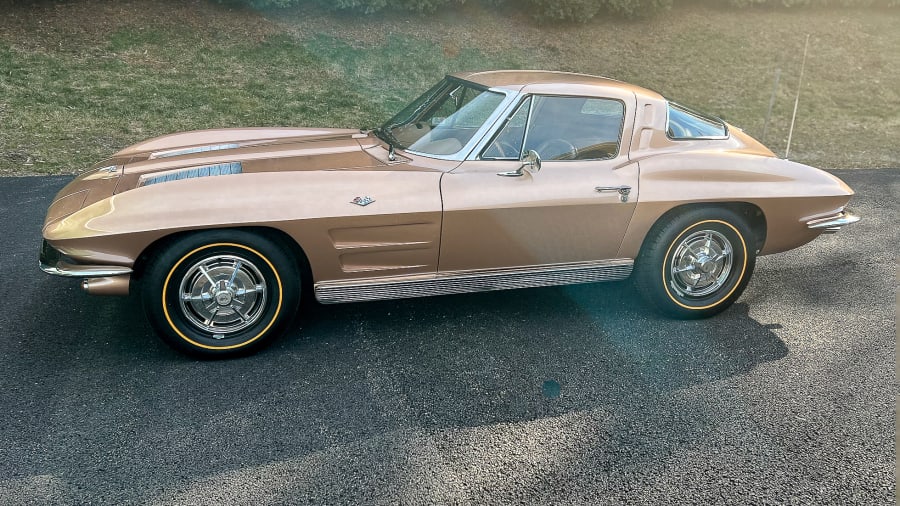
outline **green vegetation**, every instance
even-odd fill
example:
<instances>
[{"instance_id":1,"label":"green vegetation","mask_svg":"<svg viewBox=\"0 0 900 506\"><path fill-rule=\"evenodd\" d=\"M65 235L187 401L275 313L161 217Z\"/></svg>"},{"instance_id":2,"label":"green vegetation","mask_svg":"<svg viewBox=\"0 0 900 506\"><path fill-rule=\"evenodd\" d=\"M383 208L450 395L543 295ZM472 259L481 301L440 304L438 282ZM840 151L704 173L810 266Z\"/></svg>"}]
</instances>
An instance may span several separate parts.
<instances>
[{"instance_id":1,"label":"green vegetation","mask_svg":"<svg viewBox=\"0 0 900 506\"><path fill-rule=\"evenodd\" d=\"M872 9L809 9L802 13L677 7L663 17L634 21L598 19L586 26L541 25L524 12L497 13L474 2L426 16L414 14L374 14L363 19L303 7L262 13L211 3L162 1L105 2L98 0L7 7L0 29L0 175L75 173L138 140L179 130L237 126L312 126L367 127L377 125L447 72L499 68L537 68L575 71L608 76L641 84L704 111L722 116L760 138L776 70L780 69L780 83L765 142L777 152L783 152L806 32L812 36L791 155L796 160L826 167L900 166L900 92L899 11Z\"/></svg>"},{"instance_id":2,"label":"green vegetation","mask_svg":"<svg viewBox=\"0 0 900 506\"><path fill-rule=\"evenodd\" d=\"M384 10L422 12L433 12L437 9L469 3L479 3L484 6L505 8L511 6L525 8L535 19L574 22L586 22L598 15L608 13L630 17L651 15L661 10L672 7L674 0L392 0L218 0L230 4L243 4L253 8L266 9L318 6L327 9L341 11L352 11L366 14L370 14ZM893 7L900 6L900 0L717 0L709 0L708 5L729 5L733 7L744 7L764 5L777 8L818 7L828 6L859 7Z\"/></svg>"}]
</instances>

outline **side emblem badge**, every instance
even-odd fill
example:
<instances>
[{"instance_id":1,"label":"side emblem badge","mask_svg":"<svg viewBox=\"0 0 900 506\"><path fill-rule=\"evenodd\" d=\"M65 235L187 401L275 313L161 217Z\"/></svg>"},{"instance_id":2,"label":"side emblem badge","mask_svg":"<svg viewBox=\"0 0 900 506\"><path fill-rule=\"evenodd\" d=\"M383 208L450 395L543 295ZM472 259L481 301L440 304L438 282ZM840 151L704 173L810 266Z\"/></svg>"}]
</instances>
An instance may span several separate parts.
<instances>
[{"instance_id":1,"label":"side emblem badge","mask_svg":"<svg viewBox=\"0 0 900 506\"><path fill-rule=\"evenodd\" d=\"M376 201L368 196L357 196L349 203L355 204L361 206L366 206Z\"/></svg>"}]
</instances>

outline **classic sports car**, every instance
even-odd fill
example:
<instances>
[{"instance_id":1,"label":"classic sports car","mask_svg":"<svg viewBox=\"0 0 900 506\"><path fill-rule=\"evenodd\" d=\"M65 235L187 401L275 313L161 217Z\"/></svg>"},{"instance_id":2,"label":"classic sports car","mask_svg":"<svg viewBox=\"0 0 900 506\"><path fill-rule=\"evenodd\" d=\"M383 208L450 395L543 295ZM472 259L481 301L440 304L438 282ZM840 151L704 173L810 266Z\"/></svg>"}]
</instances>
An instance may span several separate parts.
<instances>
[{"instance_id":1,"label":"classic sports car","mask_svg":"<svg viewBox=\"0 0 900 506\"><path fill-rule=\"evenodd\" d=\"M653 91L606 78L558 72L494 71L449 75L376 130L261 128L197 131L159 137L125 148L60 190L46 214L40 264L45 273L84 278L83 287L88 293L126 295L131 287L140 291L149 321L168 344L192 355L232 355L257 349L285 327L303 296L334 303L617 280L632 276L645 299L662 313L679 318L709 317L725 309L737 299L749 281L757 256L789 250L860 219L844 209L854 192L838 178L811 167L781 159L748 135L723 121L667 100Z\"/></svg>"}]
</instances>

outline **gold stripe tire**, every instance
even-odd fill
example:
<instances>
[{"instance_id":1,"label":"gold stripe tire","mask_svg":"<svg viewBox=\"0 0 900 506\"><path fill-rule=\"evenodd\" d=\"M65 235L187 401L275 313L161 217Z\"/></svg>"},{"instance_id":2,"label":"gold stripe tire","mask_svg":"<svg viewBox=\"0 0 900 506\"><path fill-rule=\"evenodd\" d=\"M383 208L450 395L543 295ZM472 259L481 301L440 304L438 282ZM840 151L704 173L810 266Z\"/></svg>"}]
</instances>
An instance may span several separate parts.
<instances>
[{"instance_id":1,"label":"gold stripe tire","mask_svg":"<svg viewBox=\"0 0 900 506\"><path fill-rule=\"evenodd\" d=\"M729 209L716 207L690 209L661 219L648 233L636 262L634 280L637 290L648 304L666 316L684 319L693 319L710 317L730 307L739 297L749 281L755 266L757 244L753 234L745 219Z\"/></svg>"},{"instance_id":2,"label":"gold stripe tire","mask_svg":"<svg viewBox=\"0 0 900 506\"><path fill-rule=\"evenodd\" d=\"M151 324L165 343L176 350L200 358L236 356L255 352L282 332L295 314L299 302L301 279L297 261L277 238L245 230L216 229L178 237L163 247L153 259L141 277L141 291L145 312Z\"/></svg>"}]
</instances>

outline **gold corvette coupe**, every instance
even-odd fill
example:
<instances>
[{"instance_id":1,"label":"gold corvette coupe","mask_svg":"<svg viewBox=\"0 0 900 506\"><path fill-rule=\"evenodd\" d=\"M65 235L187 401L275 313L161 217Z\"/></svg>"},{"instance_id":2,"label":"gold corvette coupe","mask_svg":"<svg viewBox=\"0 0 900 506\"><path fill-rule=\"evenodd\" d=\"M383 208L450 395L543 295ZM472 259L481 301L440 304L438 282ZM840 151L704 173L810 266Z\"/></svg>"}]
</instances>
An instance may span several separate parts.
<instances>
[{"instance_id":1,"label":"gold corvette coupe","mask_svg":"<svg viewBox=\"0 0 900 506\"><path fill-rule=\"evenodd\" d=\"M781 159L748 135L723 121L672 102L653 91L605 78L559 72L494 71L449 75L375 131L341 129L259 128L196 131L159 137L125 148L62 188L48 209L39 264L46 273L81 278L88 293L120 295L139 289L149 321L167 343L181 351L202 356L234 355L257 349L281 331L296 312L301 296L336 303L616 280L631 277L650 306L675 318L703 318L723 311L737 299L751 278L757 256L790 250L860 219L844 209L854 192L842 180L815 168Z\"/></svg>"}]
</instances>

